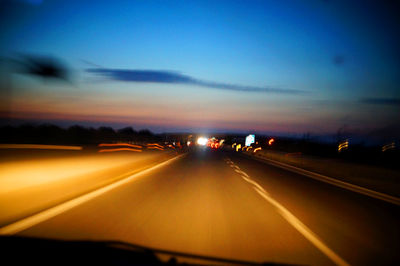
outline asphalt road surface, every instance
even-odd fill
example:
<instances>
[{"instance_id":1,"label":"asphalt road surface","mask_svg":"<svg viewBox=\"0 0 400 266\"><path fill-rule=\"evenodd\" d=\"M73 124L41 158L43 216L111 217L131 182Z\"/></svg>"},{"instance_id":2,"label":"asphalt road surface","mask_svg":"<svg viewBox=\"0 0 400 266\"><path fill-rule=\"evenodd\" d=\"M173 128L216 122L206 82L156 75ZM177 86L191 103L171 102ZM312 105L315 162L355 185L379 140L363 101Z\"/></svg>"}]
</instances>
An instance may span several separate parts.
<instances>
[{"instance_id":1,"label":"asphalt road surface","mask_svg":"<svg viewBox=\"0 0 400 266\"><path fill-rule=\"evenodd\" d=\"M400 207L318 181L231 153L220 150L196 150L160 167L154 169L77 206L22 231L16 235L64 239L118 240L156 248L195 254L261 262L274 262L319 265L384 265L400 263Z\"/></svg>"}]
</instances>

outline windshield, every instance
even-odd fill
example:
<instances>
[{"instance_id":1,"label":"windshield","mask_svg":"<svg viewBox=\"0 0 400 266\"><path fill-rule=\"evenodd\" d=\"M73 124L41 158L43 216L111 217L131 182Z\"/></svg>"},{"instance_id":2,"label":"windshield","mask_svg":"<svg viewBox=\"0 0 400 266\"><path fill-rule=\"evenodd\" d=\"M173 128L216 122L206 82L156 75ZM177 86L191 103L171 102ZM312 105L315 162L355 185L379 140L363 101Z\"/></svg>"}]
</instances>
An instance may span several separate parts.
<instances>
[{"instance_id":1,"label":"windshield","mask_svg":"<svg viewBox=\"0 0 400 266\"><path fill-rule=\"evenodd\" d=\"M5 236L3 242L23 241L26 252L42 241L84 241L106 249L122 248L154 253L148 264L169 262L178 263L225 264L278 263L322 265L371 265L399 263L400 233L399 229L400 183L399 159L400 133L400 34L399 3L394 1L137 1L3 0L0 4L0 234Z\"/></svg>"}]
</instances>

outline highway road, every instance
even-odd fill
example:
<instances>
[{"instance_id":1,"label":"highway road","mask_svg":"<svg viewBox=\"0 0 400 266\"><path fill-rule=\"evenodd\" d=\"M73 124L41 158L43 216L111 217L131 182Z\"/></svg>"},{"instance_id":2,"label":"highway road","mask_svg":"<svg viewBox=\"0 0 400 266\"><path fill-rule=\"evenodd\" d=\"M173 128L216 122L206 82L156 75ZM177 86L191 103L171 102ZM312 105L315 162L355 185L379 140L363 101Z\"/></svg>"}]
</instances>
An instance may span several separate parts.
<instances>
[{"instance_id":1,"label":"highway road","mask_svg":"<svg viewBox=\"0 0 400 266\"><path fill-rule=\"evenodd\" d=\"M16 233L17 235L60 239L118 240L150 247L195 254L260 262L275 262L314 265L387 265L400 263L400 207L395 205L312 179L227 151L198 149L172 160L91 197L41 220Z\"/></svg>"}]
</instances>

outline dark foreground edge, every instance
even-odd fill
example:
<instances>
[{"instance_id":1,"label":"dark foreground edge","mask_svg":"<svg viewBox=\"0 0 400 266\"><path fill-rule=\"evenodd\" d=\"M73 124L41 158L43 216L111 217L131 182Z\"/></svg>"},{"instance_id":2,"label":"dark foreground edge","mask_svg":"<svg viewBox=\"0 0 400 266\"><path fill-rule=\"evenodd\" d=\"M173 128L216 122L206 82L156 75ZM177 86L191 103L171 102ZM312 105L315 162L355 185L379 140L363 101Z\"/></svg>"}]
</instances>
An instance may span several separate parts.
<instances>
[{"instance_id":1,"label":"dark foreground edge","mask_svg":"<svg viewBox=\"0 0 400 266\"><path fill-rule=\"evenodd\" d=\"M138 245L126 243L118 241L71 241L29 237L11 236L0 236L0 246L2 265L200 265L219 264L242 265L290 265L288 264L261 262L255 262L204 256L150 248ZM156 255L163 255L170 256L169 260L165 262L159 259ZM179 262L178 259L187 259L195 261L195 263Z\"/></svg>"}]
</instances>

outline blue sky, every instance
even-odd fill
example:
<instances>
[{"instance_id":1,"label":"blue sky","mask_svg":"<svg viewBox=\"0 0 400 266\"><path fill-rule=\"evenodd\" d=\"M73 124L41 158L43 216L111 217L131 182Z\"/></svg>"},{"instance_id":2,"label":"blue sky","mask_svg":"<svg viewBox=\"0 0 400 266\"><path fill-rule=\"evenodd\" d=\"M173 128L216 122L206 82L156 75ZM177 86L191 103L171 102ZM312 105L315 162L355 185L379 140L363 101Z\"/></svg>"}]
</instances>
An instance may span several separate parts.
<instances>
[{"instance_id":1,"label":"blue sky","mask_svg":"<svg viewBox=\"0 0 400 266\"><path fill-rule=\"evenodd\" d=\"M16 118L36 119L118 125L146 126L156 131L169 131L202 129L300 133L307 132L324 133L333 132L344 124L361 131L398 123L399 106L400 46L397 12L399 7L366 1L117 1L2 1L0 56L7 58L25 54L55 57L68 65L72 74L72 85L43 82L17 74L12 75L13 92L12 111ZM149 80L140 73L157 73ZM173 74L174 80L165 81L165 73ZM189 77L190 82L182 82L182 77Z\"/></svg>"}]
</instances>

